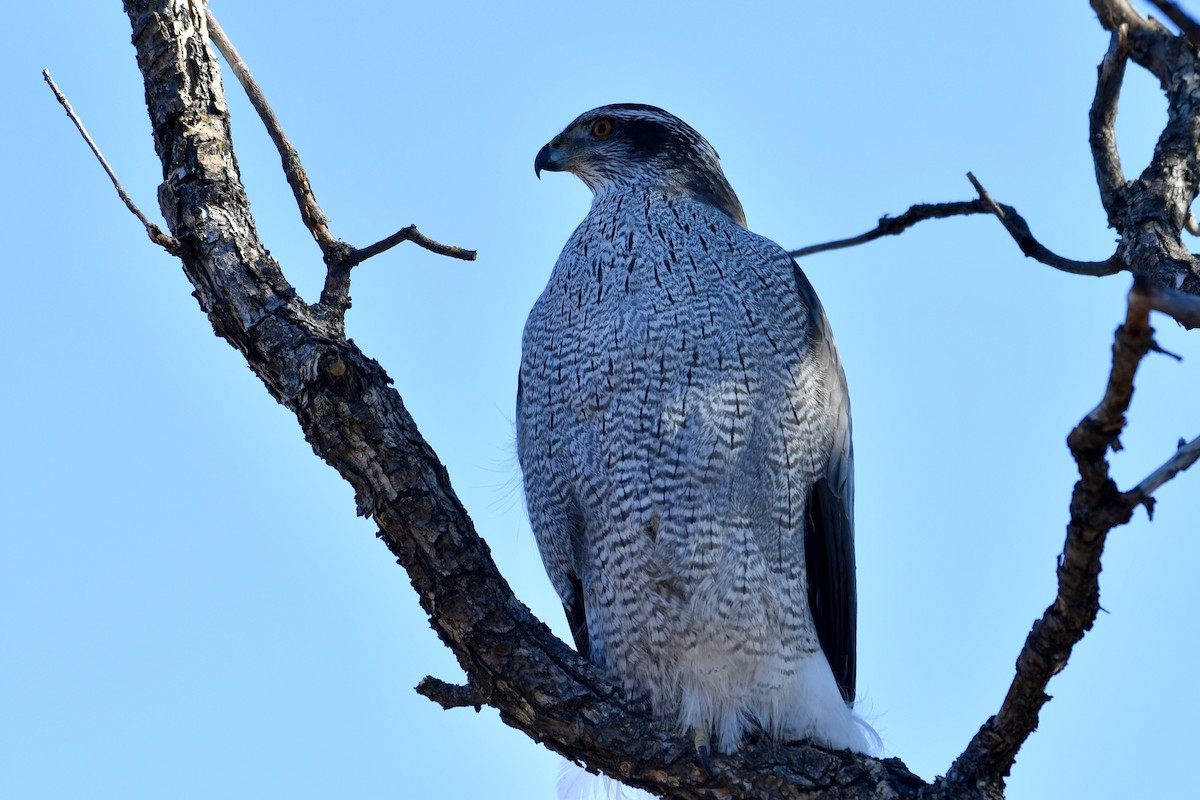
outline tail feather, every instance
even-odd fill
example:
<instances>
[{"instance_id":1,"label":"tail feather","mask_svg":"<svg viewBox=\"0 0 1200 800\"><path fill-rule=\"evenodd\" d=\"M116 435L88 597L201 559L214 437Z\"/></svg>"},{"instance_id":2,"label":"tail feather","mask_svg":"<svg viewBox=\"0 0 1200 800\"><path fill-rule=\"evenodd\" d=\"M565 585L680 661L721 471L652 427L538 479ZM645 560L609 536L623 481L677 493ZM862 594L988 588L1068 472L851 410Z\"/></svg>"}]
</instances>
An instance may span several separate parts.
<instances>
[{"instance_id":1,"label":"tail feather","mask_svg":"<svg viewBox=\"0 0 1200 800\"><path fill-rule=\"evenodd\" d=\"M629 787L608 776L590 773L573 762L564 760L559 772L557 787L557 800L654 800L654 796L642 790Z\"/></svg>"},{"instance_id":2,"label":"tail feather","mask_svg":"<svg viewBox=\"0 0 1200 800\"><path fill-rule=\"evenodd\" d=\"M818 744L834 749L847 749L867 755L877 756L882 754L882 740L872 726L842 700L842 696L827 660L818 652L814 657L801 660L798 664L793 694L788 698L789 706L782 719L782 733L789 737L808 739Z\"/></svg>"}]
</instances>

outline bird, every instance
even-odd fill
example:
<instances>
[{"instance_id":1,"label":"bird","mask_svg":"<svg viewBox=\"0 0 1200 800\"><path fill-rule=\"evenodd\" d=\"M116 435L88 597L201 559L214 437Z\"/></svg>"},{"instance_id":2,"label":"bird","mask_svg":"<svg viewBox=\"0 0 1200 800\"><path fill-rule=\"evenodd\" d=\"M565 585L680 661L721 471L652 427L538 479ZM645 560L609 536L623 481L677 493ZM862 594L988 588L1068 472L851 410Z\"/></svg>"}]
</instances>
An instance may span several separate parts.
<instances>
[{"instance_id":1,"label":"bird","mask_svg":"<svg viewBox=\"0 0 1200 800\"><path fill-rule=\"evenodd\" d=\"M516 408L517 447L530 523L547 573L562 603L577 649L631 696L646 698L655 717L690 735L707 767L710 752L731 753L753 731L779 741L806 740L831 749L873 753L880 747L877 734L853 709L856 690L856 588L853 518L853 445L847 383L827 316L809 280L782 246L747 229L745 214L711 144L686 122L654 105L624 103L602 106L579 115L537 153L534 172L569 172L593 192L591 208L567 241L524 326Z\"/></svg>"}]
</instances>

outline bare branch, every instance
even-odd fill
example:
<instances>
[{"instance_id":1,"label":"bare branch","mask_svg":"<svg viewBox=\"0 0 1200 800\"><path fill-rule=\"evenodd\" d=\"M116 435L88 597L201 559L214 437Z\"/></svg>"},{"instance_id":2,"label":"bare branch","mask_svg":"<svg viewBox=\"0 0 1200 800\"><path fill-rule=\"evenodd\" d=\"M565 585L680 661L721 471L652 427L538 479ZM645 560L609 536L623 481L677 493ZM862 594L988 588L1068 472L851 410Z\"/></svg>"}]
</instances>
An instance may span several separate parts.
<instances>
[{"instance_id":1,"label":"bare branch","mask_svg":"<svg viewBox=\"0 0 1200 800\"><path fill-rule=\"evenodd\" d=\"M1066 272L1079 275L1101 277L1115 274L1125 269L1125 265L1114 256L1102 262L1083 262L1065 258L1054 253L1042 245L1032 234L1026 221L1016 211L1013 207L997 203L971 172L966 175L979 194L980 199L991 212L998 218L1025 255L1047 265Z\"/></svg>"},{"instance_id":2,"label":"bare branch","mask_svg":"<svg viewBox=\"0 0 1200 800\"><path fill-rule=\"evenodd\" d=\"M1200 24L1176 3L1169 0L1149 0L1152 4L1162 11L1181 31L1191 44L1200 46Z\"/></svg>"},{"instance_id":3,"label":"bare branch","mask_svg":"<svg viewBox=\"0 0 1200 800\"><path fill-rule=\"evenodd\" d=\"M1131 519L1133 510L1141 503L1152 509L1152 492L1200 458L1200 438L1182 447L1161 467L1130 492L1120 492L1108 473L1107 450L1117 448L1133 392L1136 371L1143 357L1156 348L1148 317L1151 309L1176 303L1170 292L1152 287L1145 279L1137 278L1129 294L1126 321L1115 332L1112 367L1103 399L1073 430L1067 440L1081 475L1072 496L1066 539L1058 570L1058 596L1033 627L1017 660L1016 674L998 713L986 722L947 774L945 787L938 786L929 797L951 797L938 792L985 783L1001 787L1021 745L1036 728L1041 707L1050 699L1045 690L1050 678L1065 666L1074 646L1092 626L1098 613L1100 560L1108 532ZM1185 298L1200 304L1198 297ZM1188 315L1199 309L1187 308Z\"/></svg>"},{"instance_id":4,"label":"bare branch","mask_svg":"<svg viewBox=\"0 0 1200 800\"><path fill-rule=\"evenodd\" d=\"M822 252L855 246L887 236L899 234L921 221L956 216L992 213L978 200L928 204L915 204L897 217L884 216L880 218L876 228L854 237L804 247L788 252L794 259Z\"/></svg>"},{"instance_id":5,"label":"bare branch","mask_svg":"<svg viewBox=\"0 0 1200 800\"><path fill-rule=\"evenodd\" d=\"M477 251L440 243L427 237L418 230L415 225L409 225L386 238L365 248L354 250L347 258L348 266L354 266L391 248L404 241L411 241L432 252L442 255L462 260L473 261L477 256Z\"/></svg>"},{"instance_id":6,"label":"bare branch","mask_svg":"<svg viewBox=\"0 0 1200 800\"><path fill-rule=\"evenodd\" d=\"M826 251L854 246L890 235L898 235L922 220L990 213L998 218L1025 255L1054 268L1075 274L1100 277L1116 274L1127 267L1114 256L1102 262L1081 262L1061 257L1044 247L1032 234L1026 221L1013 207L997 203L970 172L967 176L979 194L979 198L973 201L963 201L932 204L916 204L897 217L883 216L874 229L854 237L809 246L790 251L791 257L798 258Z\"/></svg>"},{"instance_id":7,"label":"bare branch","mask_svg":"<svg viewBox=\"0 0 1200 800\"><path fill-rule=\"evenodd\" d=\"M1181 443L1176 452L1161 466L1148 476L1133 489L1131 493L1147 499L1151 498L1154 492L1180 472L1186 469L1200 459L1200 435L1189 442Z\"/></svg>"},{"instance_id":8,"label":"bare branch","mask_svg":"<svg viewBox=\"0 0 1200 800\"><path fill-rule=\"evenodd\" d=\"M1109 222L1121 236L1116 256L1133 274L1148 277L1155 285L1175 287L1191 294L1200 293L1200 261L1179 238L1183 229L1191 226L1191 206L1197 196L1196 175L1200 174L1200 152L1196 137L1200 104L1200 53L1185 37L1175 34L1154 19L1141 15L1128 0L1089 0L1103 27L1116 36L1116 53L1111 45L1100 72L1100 83L1116 87L1117 72L1115 68L1123 55L1158 78L1167 98L1167 121L1158 139L1150 162L1140 175L1109 195L1115 202L1106 205ZM1110 159L1101 148L1096 166L1103 199L1107 186L1116 186ZM1098 84L1093 113L1103 113L1107 88ZM1109 95L1114 108L1116 95Z\"/></svg>"},{"instance_id":9,"label":"bare branch","mask_svg":"<svg viewBox=\"0 0 1200 800\"><path fill-rule=\"evenodd\" d=\"M297 152L284 132L280 123L242 58L217 21L211 10L205 5L205 18L210 39L228 63L258 114L282 159L282 167L299 207L304 224L326 256L334 246L336 241L328 227L328 220L318 205L310 183Z\"/></svg>"},{"instance_id":10,"label":"bare branch","mask_svg":"<svg viewBox=\"0 0 1200 800\"><path fill-rule=\"evenodd\" d=\"M1128 0L1090 0L1090 4L1095 11L1103 27L1111 32L1115 32L1120 26L1128 27L1132 55L1135 61L1159 78L1165 87L1168 83L1170 67L1164 53L1151 43L1161 40L1164 35L1173 38L1173 34L1155 19L1146 17L1136 10Z\"/></svg>"},{"instance_id":11,"label":"bare branch","mask_svg":"<svg viewBox=\"0 0 1200 800\"><path fill-rule=\"evenodd\" d=\"M1139 281L1131 301L1144 305L1147 309L1161 312L1169 315L1188 330L1200 327L1200 297L1169 288L1155 285L1145 281Z\"/></svg>"},{"instance_id":12,"label":"bare branch","mask_svg":"<svg viewBox=\"0 0 1200 800\"><path fill-rule=\"evenodd\" d=\"M1098 77L1095 97L1089 113L1089 138L1102 205L1107 212L1110 227L1117 227L1119 214L1118 205L1119 194L1126 184L1115 137L1115 127L1119 97L1128 57L1127 44L1128 25L1122 23L1112 34L1109 48L1098 68Z\"/></svg>"},{"instance_id":13,"label":"bare branch","mask_svg":"<svg viewBox=\"0 0 1200 800\"><path fill-rule=\"evenodd\" d=\"M64 109L107 174L124 204L142 223L150 239L173 255L179 256L181 251L179 242L149 220L140 210L125 190L105 158L66 98L52 78L48 70L43 70L41 74L60 104Z\"/></svg>"},{"instance_id":14,"label":"bare branch","mask_svg":"<svg viewBox=\"0 0 1200 800\"><path fill-rule=\"evenodd\" d=\"M323 316L340 330L344 325L344 316L350 305L350 275L354 266L405 241L411 241L432 252L463 260L474 260L477 252L437 242L422 235L413 224L366 248L358 249L337 239L329 229L328 219L318 205L312 187L298 155L246 64L217 21L211 10L205 5L204 15L210 39L228 63L247 95L281 156L283 169L298 205L304 224L320 247L327 267L327 274L318 307Z\"/></svg>"},{"instance_id":15,"label":"bare branch","mask_svg":"<svg viewBox=\"0 0 1200 800\"><path fill-rule=\"evenodd\" d=\"M1109 466L1102 458L1108 448L1118 449L1119 436L1126 423L1125 416L1133 395L1136 371L1145 355L1156 348L1152 330L1149 326L1149 304L1142 293L1143 281L1136 279L1128 297L1126 322L1116 332L1113 348L1113 364L1104 395L1099 403L1084 419L1068 441L1082 472L1086 469L1101 471L1106 480ZM1101 462L1087 466L1096 460L1081 457L1094 455L1098 448ZM1094 446L1085 447L1085 439Z\"/></svg>"},{"instance_id":16,"label":"bare branch","mask_svg":"<svg viewBox=\"0 0 1200 800\"><path fill-rule=\"evenodd\" d=\"M472 707L478 712L483 705L488 704L488 694L472 684L464 685L452 684L430 676L425 676L415 688L419 694L441 705L443 709L448 710L453 708Z\"/></svg>"},{"instance_id":17,"label":"bare branch","mask_svg":"<svg viewBox=\"0 0 1200 800\"><path fill-rule=\"evenodd\" d=\"M338 239L326 254L327 270L326 278L318 306L327 314L332 312L339 320L351 304L349 292L351 270L363 261L380 254L405 241L410 241L434 253L462 260L473 261L478 256L476 251L440 243L422 234L415 225L409 225L388 237L365 248L356 249Z\"/></svg>"}]
</instances>

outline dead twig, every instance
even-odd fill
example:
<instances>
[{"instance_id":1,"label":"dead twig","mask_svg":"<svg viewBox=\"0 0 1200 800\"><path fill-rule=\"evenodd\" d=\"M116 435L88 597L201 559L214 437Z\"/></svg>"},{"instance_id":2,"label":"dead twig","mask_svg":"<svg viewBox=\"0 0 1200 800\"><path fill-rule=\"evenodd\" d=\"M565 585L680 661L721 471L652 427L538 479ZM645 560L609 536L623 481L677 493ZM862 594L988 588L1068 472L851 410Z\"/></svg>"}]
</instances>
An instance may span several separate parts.
<instances>
[{"instance_id":1,"label":"dead twig","mask_svg":"<svg viewBox=\"0 0 1200 800\"><path fill-rule=\"evenodd\" d=\"M473 684L462 685L452 684L431 676L425 676L415 688L419 694L439 704L443 709L448 710L453 708L472 707L478 712L482 706L488 704L488 693Z\"/></svg>"},{"instance_id":2,"label":"dead twig","mask_svg":"<svg viewBox=\"0 0 1200 800\"><path fill-rule=\"evenodd\" d=\"M204 13L210 39L228 63L258 114L281 157L284 173L298 205L303 222L320 248L327 267L326 281L317 307L340 329L344 324L344 316L350 305L350 274L354 266L405 241L410 241L434 253L464 260L474 260L477 252L437 242L422 235L413 224L366 248L356 248L335 237L330 230L328 220L317 202L310 182L296 150L288 138L274 112L244 61L209 9L205 6Z\"/></svg>"},{"instance_id":3,"label":"dead twig","mask_svg":"<svg viewBox=\"0 0 1200 800\"><path fill-rule=\"evenodd\" d=\"M1057 255L1044 246L1033 236L1027 223L1016 211L1013 207L997 203L975 177L972 173L968 172L967 177L978 192L981 200L1000 221L1025 255L1053 268L1073 274L1098 277L1113 275L1125 269L1125 266L1115 255L1101 262L1091 262L1077 261Z\"/></svg>"},{"instance_id":4,"label":"dead twig","mask_svg":"<svg viewBox=\"0 0 1200 800\"><path fill-rule=\"evenodd\" d=\"M1153 501L1153 493L1180 472L1187 469L1200 458L1200 435L1189 442L1181 441L1175 453L1158 468L1138 484L1131 492L1139 497L1152 517Z\"/></svg>"},{"instance_id":5,"label":"dead twig","mask_svg":"<svg viewBox=\"0 0 1200 800\"><path fill-rule=\"evenodd\" d=\"M440 243L427 237L419 231L415 225L409 225L386 238L367 247L354 250L347 258L347 263L351 266L356 265L397 245L402 242L411 241L434 253L462 260L475 260L477 255L476 251Z\"/></svg>"},{"instance_id":6,"label":"dead twig","mask_svg":"<svg viewBox=\"0 0 1200 800\"><path fill-rule=\"evenodd\" d=\"M52 78L48 70L43 70L41 74L60 104L64 109L107 174L124 204L139 220L145 228L150 239L173 255L180 256L181 247L178 241L149 220L140 210L125 190L116 175L67 99Z\"/></svg>"},{"instance_id":7,"label":"dead twig","mask_svg":"<svg viewBox=\"0 0 1200 800\"><path fill-rule=\"evenodd\" d=\"M998 713L987 721L948 772L944 784L929 797L952 797L956 786L1002 785L1020 747L1037 726L1040 709L1050 699L1045 690L1050 678L1065 666L1073 648L1094 623L1098 613L1100 560L1109 531L1129 521L1138 504L1152 510L1152 492L1200 458L1200 438L1180 447L1166 463L1129 492L1121 492L1109 475L1108 451L1119 449L1119 438L1125 426L1137 368L1146 354L1157 349L1149 322L1150 310L1162 310L1179 319L1200 322L1200 298L1151 286L1146 280L1137 277L1128 298L1126 319L1114 336L1112 369L1101 402L1084 417L1068 437L1069 448L1079 468L1080 480L1073 491L1064 549L1059 559L1057 595L1040 619L1035 622L1018 657L1016 674Z\"/></svg>"},{"instance_id":8,"label":"dead twig","mask_svg":"<svg viewBox=\"0 0 1200 800\"><path fill-rule=\"evenodd\" d=\"M977 200L914 205L897 217L882 216L875 228L857 236L809 246L789 251L794 259L826 251L854 246L887 236L899 234L921 221L935 219L989 213L997 217L1025 255L1054 268L1074 274L1101 277L1115 274L1127 268L1115 255L1102 262L1089 262L1077 261L1057 255L1041 244L1032 234L1026 221L1013 207L996 202L972 174L968 173L968 178L979 194Z\"/></svg>"},{"instance_id":9,"label":"dead twig","mask_svg":"<svg viewBox=\"0 0 1200 800\"><path fill-rule=\"evenodd\" d=\"M876 228L857 236L809 246L788 252L794 259L817 253L859 245L890 235L898 235L920 221L966 215L991 213L980 200L928 204L928 203L915 204L898 216L892 217L886 215L880 218Z\"/></svg>"},{"instance_id":10,"label":"dead twig","mask_svg":"<svg viewBox=\"0 0 1200 800\"><path fill-rule=\"evenodd\" d=\"M244 61L217 21L211 10L206 6L204 10L209 37L229 65L259 116L282 159L283 170L297 202L304 224L327 258L336 245L336 239L328 229L328 220L320 208L297 152L286 135L274 112Z\"/></svg>"}]
</instances>

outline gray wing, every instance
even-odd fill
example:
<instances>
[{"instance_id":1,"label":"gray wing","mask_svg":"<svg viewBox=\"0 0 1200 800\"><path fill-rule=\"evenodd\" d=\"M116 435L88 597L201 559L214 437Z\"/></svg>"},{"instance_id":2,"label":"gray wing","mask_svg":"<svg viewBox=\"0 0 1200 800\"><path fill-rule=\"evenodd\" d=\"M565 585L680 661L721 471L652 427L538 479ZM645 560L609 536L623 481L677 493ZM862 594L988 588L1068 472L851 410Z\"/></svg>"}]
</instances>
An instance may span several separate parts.
<instances>
[{"instance_id":1,"label":"gray wing","mask_svg":"<svg viewBox=\"0 0 1200 800\"><path fill-rule=\"evenodd\" d=\"M547 508L529 508L529 515L536 533L543 533L539 538L539 547L543 549L544 562L561 600L577 650L586 659L590 659L591 653L590 640L587 626L582 582L573 569L573 559L563 556L561 551L547 553L543 537L547 533L543 528L552 526L566 529L558 531L559 537L571 540L577 535L576 528L582 524L577 513L569 513L567 520L559 520L557 525L550 521ZM519 374L516 401L516 417L518 429L518 457L527 476L533 472L525 466L524 440L523 431L527 421L523 415L523 396L521 379ZM547 502L545 497L534 497L534 503ZM526 497L530 497L530 485L526 483Z\"/></svg>"},{"instance_id":2,"label":"gray wing","mask_svg":"<svg viewBox=\"0 0 1200 800\"><path fill-rule=\"evenodd\" d=\"M828 321L813 288L800 268L793 262L798 291L813 312L811 332L814 357L822 360L826 375L827 404L835 419L835 430L826 471L809 490L805 539L805 552L809 599L819 641L847 704L854 702L856 679L856 588L853 519L854 498L852 426L847 384Z\"/></svg>"}]
</instances>

